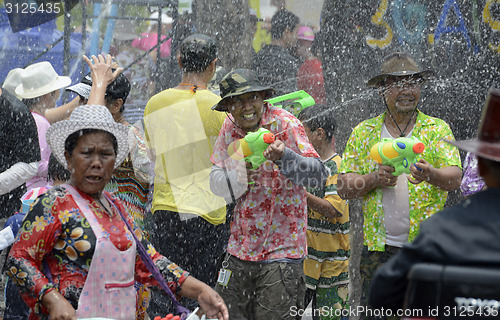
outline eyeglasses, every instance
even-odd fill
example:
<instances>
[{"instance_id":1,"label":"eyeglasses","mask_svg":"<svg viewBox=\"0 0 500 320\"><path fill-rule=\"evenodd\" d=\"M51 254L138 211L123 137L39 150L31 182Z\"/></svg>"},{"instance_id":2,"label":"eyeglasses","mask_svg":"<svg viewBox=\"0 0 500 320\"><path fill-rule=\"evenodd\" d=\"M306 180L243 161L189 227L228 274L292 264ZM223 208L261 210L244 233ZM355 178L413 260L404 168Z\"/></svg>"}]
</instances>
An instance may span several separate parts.
<instances>
[{"instance_id":1,"label":"eyeglasses","mask_svg":"<svg viewBox=\"0 0 500 320\"><path fill-rule=\"evenodd\" d=\"M406 78L398 79L390 78L386 79L384 83L384 87L387 89L393 87L397 88L410 87L418 86L424 83L424 79L420 77L410 77Z\"/></svg>"}]
</instances>

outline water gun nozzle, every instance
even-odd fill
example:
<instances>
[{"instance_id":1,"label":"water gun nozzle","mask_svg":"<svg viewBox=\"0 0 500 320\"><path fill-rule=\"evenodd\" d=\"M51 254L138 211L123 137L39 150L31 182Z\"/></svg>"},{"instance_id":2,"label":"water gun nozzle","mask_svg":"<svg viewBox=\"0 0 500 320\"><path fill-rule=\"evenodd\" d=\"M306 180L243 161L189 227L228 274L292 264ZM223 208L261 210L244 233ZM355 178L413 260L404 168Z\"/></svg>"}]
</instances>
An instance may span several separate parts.
<instances>
[{"instance_id":1,"label":"water gun nozzle","mask_svg":"<svg viewBox=\"0 0 500 320\"><path fill-rule=\"evenodd\" d=\"M275 137L273 133L265 133L263 136L263 140L266 144L270 144L274 142L275 141Z\"/></svg>"},{"instance_id":2,"label":"water gun nozzle","mask_svg":"<svg viewBox=\"0 0 500 320\"><path fill-rule=\"evenodd\" d=\"M419 154L423 152L425 148L425 145L421 142L414 144L413 148L413 152L417 154Z\"/></svg>"}]
</instances>

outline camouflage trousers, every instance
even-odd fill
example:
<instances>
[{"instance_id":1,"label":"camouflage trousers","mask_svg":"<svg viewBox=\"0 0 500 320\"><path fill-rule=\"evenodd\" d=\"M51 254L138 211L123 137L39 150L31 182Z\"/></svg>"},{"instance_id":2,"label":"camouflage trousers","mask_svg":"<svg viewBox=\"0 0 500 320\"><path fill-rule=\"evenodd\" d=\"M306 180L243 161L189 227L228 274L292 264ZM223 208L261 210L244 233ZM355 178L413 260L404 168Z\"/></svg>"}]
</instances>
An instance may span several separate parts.
<instances>
[{"instance_id":1,"label":"camouflage trousers","mask_svg":"<svg viewBox=\"0 0 500 320\"><path fill-rule=\"evenodd\" d=\"M361 255L360 266L360 273L362 280L362 293L361 298L360 305L364 307L369 307L368 300L371 283L377 269L398 253L400 250L400 248L391 246L386 246L384 251L369 251L367 246L363 246L363 250ZM373 319L364 315L360 319Z\"/></svg>"},{"instance_id":2,"label":"camouflage trousers","mask_svg":"<svg viewBox=\"0 0 500 320\"><path fill-rule=\"evenodd\" d=\"M276 262L270 263L264 263L245 261L239 259L227 253L223 264L224 268L231 272L227 285L217 284L215 290L221 295L229 309L229 317L233 320L300 320L297 310L304 310L305 278L303 271L303 262L297 263Z\"/></svg>"},{"instance_id":3,"label":"camouflage trousers","mask_svg":"<svg viewBox=\"0 0 500 320\"><path fill-rule=\"evenodd\" d=\"M349 307L349 291L348 284L341 284L328 288L315 288L317 290L307 289L307 295L312 296L312 316L313 320L343 320L348 319ZM306 300L306 306L309 301Z\"/></svg>"}]
</instances>

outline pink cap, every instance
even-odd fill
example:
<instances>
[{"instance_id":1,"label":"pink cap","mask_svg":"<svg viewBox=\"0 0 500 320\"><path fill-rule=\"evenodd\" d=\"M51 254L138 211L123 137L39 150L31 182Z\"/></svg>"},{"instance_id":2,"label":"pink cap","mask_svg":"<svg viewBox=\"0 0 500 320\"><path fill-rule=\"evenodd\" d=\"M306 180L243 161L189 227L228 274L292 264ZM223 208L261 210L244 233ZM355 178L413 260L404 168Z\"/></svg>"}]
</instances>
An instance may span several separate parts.
<instances>
[{"instance_id":1,"label":"pink cap","mask_svg":"<svg viewBox=\"0 0 500 320\"><path fill-rule=\"evenodd\" d=\"M314 39L314 32L310 27L306 26L301 26L298 31L297 35L298 39L310 41L313 41Z\"/></svg>"}]
</instances>

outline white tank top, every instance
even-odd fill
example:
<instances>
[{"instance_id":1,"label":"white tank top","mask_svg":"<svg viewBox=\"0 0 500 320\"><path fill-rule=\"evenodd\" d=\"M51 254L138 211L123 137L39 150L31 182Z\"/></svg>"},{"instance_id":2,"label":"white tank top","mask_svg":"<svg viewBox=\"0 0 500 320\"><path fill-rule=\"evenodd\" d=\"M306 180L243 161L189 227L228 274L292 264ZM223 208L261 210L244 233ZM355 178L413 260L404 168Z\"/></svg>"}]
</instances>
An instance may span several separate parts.
<instances>
[{"instance_id":1,"label":"white tank top","mask_svg":"<svg viewBox=\"0 0 500 320\"><path fill-rule=\"evenodd\" d=\"M403 173L398 178L396 186L393 188L383 188L383 197L382 201L384 213L386 232L386 245L398 247L402 247L404 243L408 243L408 238L410 225L409 214L409 196L407 174ZM384 123L382 127L381 138L387 138L396 139L388 131ZM413 131L410 131L406 137L410 137Z\"/></svg>"}]
</instances>

